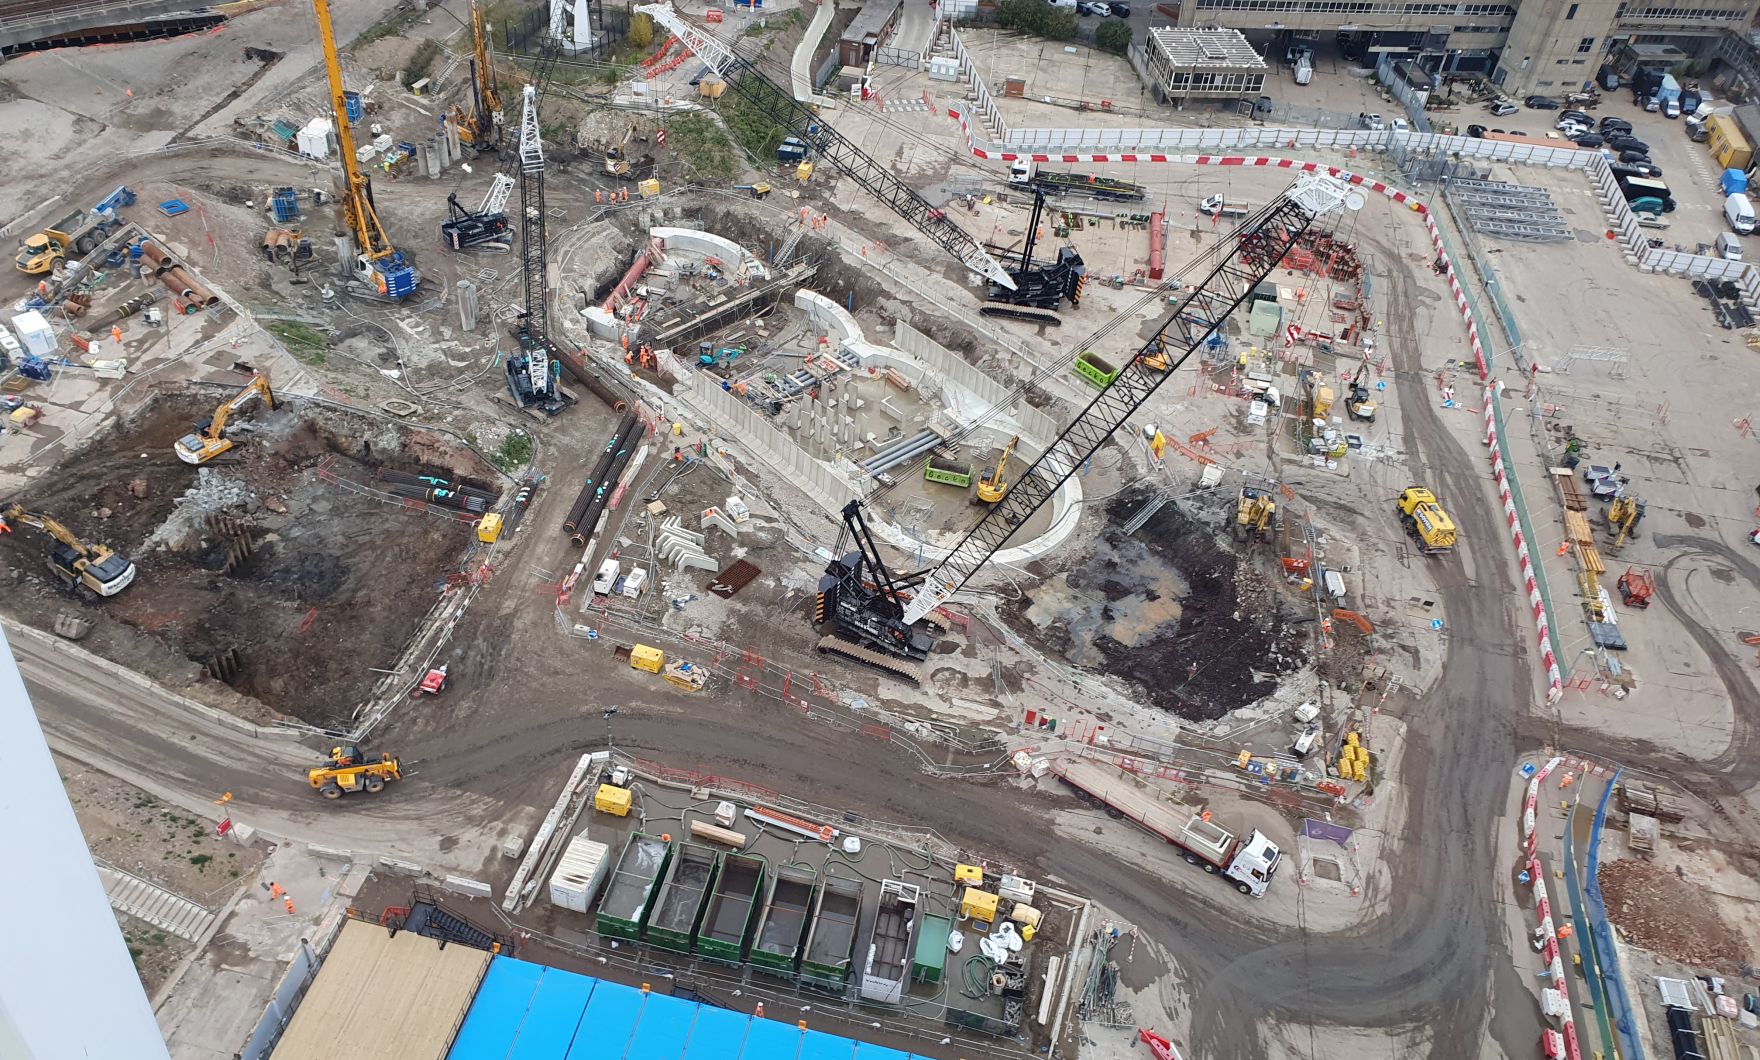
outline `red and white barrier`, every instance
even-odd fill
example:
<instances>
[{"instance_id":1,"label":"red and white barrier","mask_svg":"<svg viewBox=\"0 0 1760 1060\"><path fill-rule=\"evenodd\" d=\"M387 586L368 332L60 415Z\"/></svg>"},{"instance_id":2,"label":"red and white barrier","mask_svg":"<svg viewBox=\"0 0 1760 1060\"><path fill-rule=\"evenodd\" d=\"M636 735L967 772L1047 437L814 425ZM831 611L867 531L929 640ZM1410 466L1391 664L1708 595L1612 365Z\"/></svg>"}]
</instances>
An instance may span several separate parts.
<instances>
[{"instance_id":1,"label":"red and white barrier","mask_svg":"<svg viewBox=\"0 0 1760 1060\"><path fill-rule=\"evenodd\" d=\"M1033 153L1010 152L988 142L978 143L964 109L949 106L948 115L960 123L969 148L976 157L1005 161L1026 160L1045 163L1159 163L1291 169L1300 172L1320 172L1379 193L1421 215L1464 323L1480 379L1487 387L1485 404L1486 442L1492 452L1492 468L1533 614L1539 648L1546 673L1549 702L1556 701L1563 693L1562 671L1552 647L1546 605L1539 591L1530 549L1519 524L1508 475L1498 445L1491 387L1498 384L1493 379L1469 300L1435 222L1426 205L1385 183L1323 163L1268 156L1202 155L1150 153L1089 154Z\"/></svg>"},{"instance_id":2,"label":"red and white barrier","mask_svg":"<svg viewBox=\"0 0 1760 1060\"><path fill-rule=\"evenodd\" d=\"M1541 939L1543 957L1547 966L1545 974L1553 985L1543 993L1545 1013L1560 1020L1561 1031L1543 1031L1541 1046L1544 1055L1552 1060L1581 1060L1581 1052L1568 999L1562 993L1565 989L1565 970L1542 865L1537 856L1537 811L1540 791L1545 780L1563 761L1562 757L1554 757L1543 765L1529 781L1523 804L1521 843L1527 873L1536 903L1537 937Z\"/></svg>"}]
</instances>

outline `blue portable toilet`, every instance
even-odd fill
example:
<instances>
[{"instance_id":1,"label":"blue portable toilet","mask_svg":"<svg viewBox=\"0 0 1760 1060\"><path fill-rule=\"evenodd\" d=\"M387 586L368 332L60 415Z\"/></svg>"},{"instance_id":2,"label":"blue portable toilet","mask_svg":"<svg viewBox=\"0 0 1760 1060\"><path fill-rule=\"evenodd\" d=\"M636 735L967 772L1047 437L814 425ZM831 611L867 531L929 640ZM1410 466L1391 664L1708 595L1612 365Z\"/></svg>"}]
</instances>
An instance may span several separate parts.
<instances>
[{"instance_id":1,"label":"blue portable toilet","mask_svg":"<svg viewBox=\"0 0 1760 1060\"><path fill-rule=\"evenodd\" d=\"M297 191L291 185L274 189L271 202L273 215L277 223L288 223L298 221L301 216L298 200Z\"/></svg>"},{"instance_id":2,"label":"blue portable toilet","mask_svg":"<svg viewBox=\"0 0 1760 1060\"><path fill-rule=\"evenodd\" d=\"M1720 185L1722 192L1725 196L1746 192L1749 183L1747 174L1742 170L1731 168L1725 170L1720 179Z\"/></svg>"},{"instance_id":3,"label":"blue portable toilet","mask_svg":"<svg viewBox=\"0 0 1760 1060\"><path fill-rule=\"evenodd\" d=\"M364 109L361 95L357 92L345 91L343 95L347 120L352 124L360 121L364 114Z\"/></svg>"}]
</instances>

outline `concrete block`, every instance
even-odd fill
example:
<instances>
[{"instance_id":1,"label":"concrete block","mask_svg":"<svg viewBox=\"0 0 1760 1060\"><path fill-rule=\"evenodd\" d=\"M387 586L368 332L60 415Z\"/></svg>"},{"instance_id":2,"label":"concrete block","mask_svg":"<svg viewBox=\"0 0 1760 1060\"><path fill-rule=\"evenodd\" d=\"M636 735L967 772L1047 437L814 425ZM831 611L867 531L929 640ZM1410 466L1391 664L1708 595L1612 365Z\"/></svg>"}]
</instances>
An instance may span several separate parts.
<instances>
[{"instance_id":1,"label":"concrete block","mask_svg":"<svg viewBox=\"0 0 1760 1060\"><path fill-rule=\"evenodd\" d=\"M680 557L676 564L677 568L681 570L688 569L699 569L711 572L716 572L721 568L718 561L702 553L695 553Z\"/></svg>"},{"instance_id":2,"label":"concrete block","mask_svg":"<svg viewBox=\"0 0 1760 1060\"><path fill-rule=\"evenodd\" d=\"M350 851L316 845L308 844L307 849L312 856L343 862L353 862L354 854Z\"/></svg>"},{"instance_id":3,"label":"concrete block","mask_svg":"<svg viewBox=\"0 0 1760 1060\"><path fill-rule=\"evenodd\" d=\"M488 899L492 894L492 888L488 883L457 876L447 875L443 880L442 885L444 889L467 896Z\"/></svg>"},{"instance_id":4,"label":"concrete block","mask_svg":"<svg viewBox=\"0 0 1760 1060\"><path fill-rule=\"evenodd\" d=\"M380 869L393 874L415 877L425 876L425 871L421 865L382 856L377 863Z\"/></svg>"},{"instance_id":5,"label":"concrete block","mask_svg":"<svg viewBox=\"0 0 1760 1060\"><path fill-rule=\"evenodd\" d=\"M719 529L732 538L738 538L738 526L717 507L712 506L701 513L702 527L706 531L711 527Z\"/></svg>"},{"instance_id":6,"label":"concrete block","mask_svg":"<svg viewBox=\"0 0 1760 1060\"><path fill-rule=\"evenodd\" d=\"M253 844L258 831L252 826L235 822L226 835L229 840L242 846L249 846Z\"/></svg>"}]
</instances>

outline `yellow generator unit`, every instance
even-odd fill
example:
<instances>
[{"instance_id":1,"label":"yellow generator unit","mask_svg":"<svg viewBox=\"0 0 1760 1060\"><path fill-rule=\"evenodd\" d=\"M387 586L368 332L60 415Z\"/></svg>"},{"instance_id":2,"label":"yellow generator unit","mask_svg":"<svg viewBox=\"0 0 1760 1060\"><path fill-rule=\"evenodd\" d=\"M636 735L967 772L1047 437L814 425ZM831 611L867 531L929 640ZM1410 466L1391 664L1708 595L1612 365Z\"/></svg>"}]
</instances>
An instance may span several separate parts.
<instances>
[{"instance_id":1,"label":"yellow generator unit","mask_svg":"<svg viewBox=\"0 0 1760 1060\"><path fill-rule=\"evenodd\" d=\"M596 811L622 817L628 815L632 807L632 794L630 789L606 783L600 785L595 794L594 805Z\"/></svg>"},{"instance_id":2,"label":"yellow generator unit","mask_svg":"<svg viewBox=\"0 0 1760 1060\"><path fill-rule=\"evenodd\" d=\"M960 915L962 919L975 919L988 924L996 920L1000 899L996 893L988 892L967 886L963 894L960 907Z\"/></svg>"},{"instance_id":3,"label":"yellow generator unit","mask_svg":"<svg viewBox=\"0 0 1760 1060\"><path fill-rule=\"evenodd\" d=\"M814 163L803 161L797 164L795 172L796 178L799 183L804 184L809 183L814 171Z\"/></svg>"},{"instance_id":4,"label":"yellow generator unit","mask_svg":"<svg viewBox=\"0 0 1760 1060\"><path fill-rule=\"evenodd\" d=\"M503 528L503 516L499 513L487 513L477 523L477 539L484 543L493 543L497 541Z\"/></svg>"},{"instance_id":5,"label":"yellow generator unit","mask_svg":"<svg viewBox=\"0 0 1760 1060\"><path fill-rule=\"evenodd\" d=\"M665 661L663 650L648 645L636 644L630 649L629 658L629 667L655 674L660 674Z\"/></svg>"},{"instance_id":6,"label":"yellow generator unit","mask_svg":"<svg viewBox=\"0 0 1760 1060\"><path fill-rule=\"evenodd\" d=\"M1402 491L1397 500L1397 509L1403 526L1426 554L1451 552L1457 542L1457 532L1455 525L1430 491L1420 487L1412 487Z\"/></svg>"}]
</instances>

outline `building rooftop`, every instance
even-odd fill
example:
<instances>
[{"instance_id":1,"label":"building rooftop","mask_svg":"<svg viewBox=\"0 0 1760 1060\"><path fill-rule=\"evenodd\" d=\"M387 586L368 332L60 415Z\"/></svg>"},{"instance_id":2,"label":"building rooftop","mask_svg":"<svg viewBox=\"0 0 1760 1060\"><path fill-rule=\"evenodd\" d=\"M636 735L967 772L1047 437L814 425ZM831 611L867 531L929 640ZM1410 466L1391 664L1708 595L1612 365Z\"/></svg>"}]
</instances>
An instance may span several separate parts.
<instances>
[{"instance_id":1,"label":"building rooftop","mask_svg":"<svg viewBox=\"0 0 1760 1060\"><path fill-rule=\"evenodd\" d=\"M370 1043L374 1060L439 1060L444 1056L489 964L490 953L465 946L443 946L438 941L409 932L392 933L373 924L348 920L272 1054L274 1060L334 1060L340 1043Z\"/></svg>"},{"instance_id":2,"label":"building rooftop","mask_svg":"<svg viewBox=\"0 0 1760 1060\"><path fill-rule=\"evenodd\" d=\"M784 1056L801 1060L913 1060L913 1054L769 1019L506 957L495 957L449 1053L449 1060L480 1060L484 1057L520 1057L532 1060L594 1060L616 1058L652 1060L770 1060Z\"/></svg>"},{"instance_id":3,"label":"building rooftop","mask_svg":"<svg viewBox=\"0 0 1760 1060\"><path fill-rule=\"evenodd\" d=\"M901 0L868 0L840 36L842 41L861 42L870 37L876 37L901 6Z\"/></svg>"},{"instance_id":4,"label":"building rooftop","mask_svg":"<svg viewBox=\"0 0 1760 1060\"><path fill-rule=\"evenodd\" d=\"M1266 70L1268 65L1240 31L1229 29L1192 29L1156 28L1151 31L1151 39L1173 67L1187 69Z\"/></svg>"}]
</instances>

